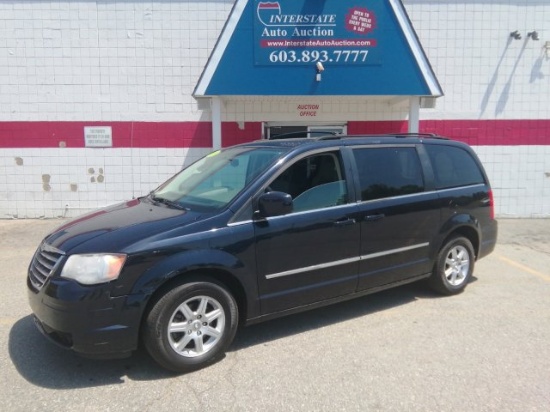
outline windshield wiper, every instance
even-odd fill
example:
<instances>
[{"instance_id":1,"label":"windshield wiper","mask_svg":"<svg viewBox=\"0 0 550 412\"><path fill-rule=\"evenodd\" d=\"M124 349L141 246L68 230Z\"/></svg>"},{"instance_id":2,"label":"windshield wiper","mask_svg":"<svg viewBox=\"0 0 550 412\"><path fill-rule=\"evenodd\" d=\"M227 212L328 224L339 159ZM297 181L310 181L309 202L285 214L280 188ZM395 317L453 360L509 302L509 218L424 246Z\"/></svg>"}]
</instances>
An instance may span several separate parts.
<instances>
[{"instance_id":1,"label":"windshield wiper","mask_svg":"<svg viewBox=\"0 0 550 412\"><path fill-rule=\"evenodd\" d=\"M149 197L152 201L157 203L161 203L170 207L181 210L189 210L189 209L177 202L164 198L155 196L152 192Z\"/></svg>"}]
</instances>

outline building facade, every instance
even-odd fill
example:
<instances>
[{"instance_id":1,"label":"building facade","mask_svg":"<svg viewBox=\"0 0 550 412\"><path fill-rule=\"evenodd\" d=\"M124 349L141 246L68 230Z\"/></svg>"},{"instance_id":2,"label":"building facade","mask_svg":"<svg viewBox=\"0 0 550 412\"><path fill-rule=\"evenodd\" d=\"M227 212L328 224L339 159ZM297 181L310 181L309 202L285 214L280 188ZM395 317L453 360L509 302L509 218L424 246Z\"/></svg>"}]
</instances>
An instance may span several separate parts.
<instances>
[{"instance_id":1,"label":"building facade","mask_svg":"<svg viewBox=\"0 0 550 412\"><path fill-rule=\"evenodd\" d=\"M100 207L144 195L180 169L215 148L298 130L343 131L350 134L418 131L441 134L471 144L484 163L494 189L497 217L550 217L550 2L543 0L324 0L280 0L266 3L258 0L88 1L0 1L0 218L72 217ZM318 48L298 41L325 40L348 45L359 38L365 49ZM276 47L270 41L288 41Z\"/></svg>"}]
</instances>

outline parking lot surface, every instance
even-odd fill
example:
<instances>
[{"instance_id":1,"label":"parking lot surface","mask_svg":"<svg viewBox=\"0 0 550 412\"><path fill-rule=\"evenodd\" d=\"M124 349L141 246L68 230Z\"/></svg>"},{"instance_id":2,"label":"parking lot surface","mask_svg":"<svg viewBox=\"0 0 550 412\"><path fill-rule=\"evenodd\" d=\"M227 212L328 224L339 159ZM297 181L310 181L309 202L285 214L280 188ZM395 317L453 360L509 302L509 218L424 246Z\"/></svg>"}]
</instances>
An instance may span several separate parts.
<instances>
[{"instance_id":1,"label":"parking lot surface","mask_svg":"<svg viewBox=\"0 0 550 412\"><path fill-rule=\"evenodd\" d=\"M224 359L206 369L180 376L163 371L142 350L129 359L110 361L87 360L50 344L34 327L26 297L26 267L42 237L62 220L0 220L0 369L0 411L278 411L549 411L550 405L550 220L500 220L499 243L493 254L477 263L473 280L464 293L453 297L440 297L427 290L423 284L413 284L335 305L241 329Z\"/></svg>"}]
</instances>

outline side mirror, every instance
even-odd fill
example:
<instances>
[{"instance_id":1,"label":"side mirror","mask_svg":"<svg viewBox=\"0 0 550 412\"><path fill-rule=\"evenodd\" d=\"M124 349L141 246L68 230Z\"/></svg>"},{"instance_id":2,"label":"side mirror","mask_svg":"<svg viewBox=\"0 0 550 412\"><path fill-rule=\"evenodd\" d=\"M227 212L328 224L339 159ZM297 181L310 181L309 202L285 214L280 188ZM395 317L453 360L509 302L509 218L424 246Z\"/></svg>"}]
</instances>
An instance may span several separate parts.
<instances>
[{"instance_id":1,"label":"side mirror","mask_svg":"<svg viewBox=\"0 0 550 412\"><path fill-rule=\"evenodd\" d=\"M283 192L273 191L261 195L258 200L259 216L263 218L267 217L284 215L289 213L293 211L293 201L291 195Z\"/></svg>"}]
</instances>

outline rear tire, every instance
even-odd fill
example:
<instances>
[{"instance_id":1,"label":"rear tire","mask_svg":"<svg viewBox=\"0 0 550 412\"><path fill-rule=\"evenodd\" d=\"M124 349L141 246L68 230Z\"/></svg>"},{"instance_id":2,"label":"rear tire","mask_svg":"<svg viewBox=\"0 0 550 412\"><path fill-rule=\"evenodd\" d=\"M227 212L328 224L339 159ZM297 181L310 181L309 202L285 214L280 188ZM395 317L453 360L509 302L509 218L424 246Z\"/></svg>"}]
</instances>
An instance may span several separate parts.
<instances>
[{"instance_id":1,"label":"rear tire","mask_svg":"<svg viewBox=\"0 0 550 412\"><path fill-rule=\"evenodd\" d=\"M473 247L470 241L464 237L453 237L443 246L438 254L431 277L428 280L430 287L439 293L446 295L451 295L461 293L464 289L471 278L473 272L475 260L475 256Z\"/></svg>"},{"instance_id":2,"label":"rear tire","mask_svg":"<svg viewBox=\"0 0 550 412\"><path fill-rule=\"evenodd\" d=\"M180 373L187 372L201 368L213 362L224 355L226 349L232 342L236 332L238 323L238 309L234 298L223 286L210 282L194 282L179 285L156 300L145 319L143 334L143 339L145 346L152 357L164 368Z\"/></svg>"}]
</instances>

